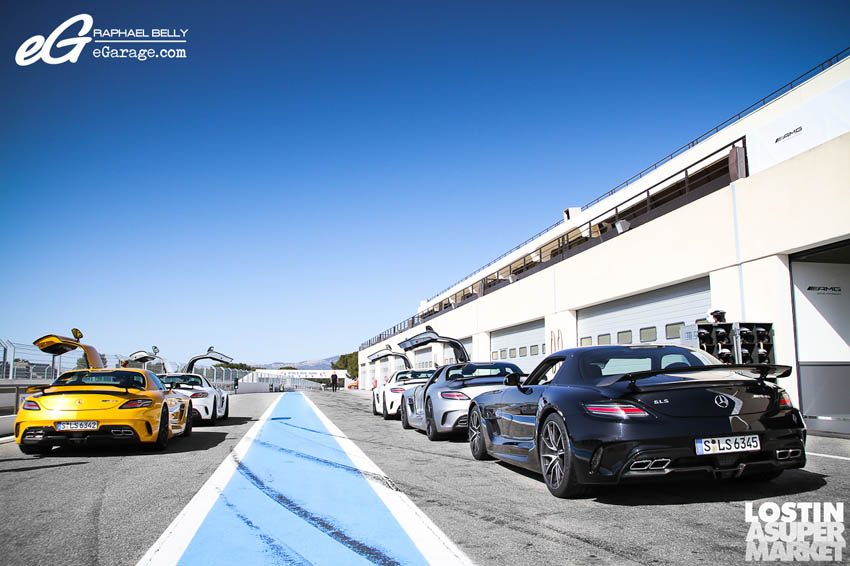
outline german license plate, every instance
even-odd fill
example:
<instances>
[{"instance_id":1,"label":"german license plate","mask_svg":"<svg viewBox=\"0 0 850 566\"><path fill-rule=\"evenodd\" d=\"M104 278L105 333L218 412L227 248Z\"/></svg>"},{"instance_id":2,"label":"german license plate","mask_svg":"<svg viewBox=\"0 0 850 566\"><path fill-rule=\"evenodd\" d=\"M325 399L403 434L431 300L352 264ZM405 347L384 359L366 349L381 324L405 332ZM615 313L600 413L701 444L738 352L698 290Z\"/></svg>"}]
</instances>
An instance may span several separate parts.
<instances>
[{"instance_id":1,"label":"german license plate","mask_svg":"<svg viewBox=\"0 0 850 566\"><path fill-rule=\"evenodd\" d=\"M699 455L728 453L737 452L756 451L760 450L760 443L758 435L745 435L739 436L713 438L704 438L695 440L696 452Z\"/></svg>"},{"instance_id":2,"label":"german license plate","mask_svg":"<svg viewBox=\"0 0 850 566\"><path fill-rule=\"evenodd\" d=\"M97 430L98 426L98 421L65 421L63 422L57 422L57 430Z\"/></svg>"}]
</instances>

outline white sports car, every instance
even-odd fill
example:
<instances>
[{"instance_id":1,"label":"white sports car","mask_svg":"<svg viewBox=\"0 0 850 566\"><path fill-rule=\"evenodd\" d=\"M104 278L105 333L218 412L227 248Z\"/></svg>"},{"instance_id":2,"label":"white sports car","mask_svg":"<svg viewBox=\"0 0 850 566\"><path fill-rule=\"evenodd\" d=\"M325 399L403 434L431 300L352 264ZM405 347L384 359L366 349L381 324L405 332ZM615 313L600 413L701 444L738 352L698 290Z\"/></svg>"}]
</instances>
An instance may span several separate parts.
<instances>
[{"instance_id":1,"label":"white sports car","mask_svg":"<svg viewBox=\"0 0 850 566\"><path fill-rule=\"evenodd\" d=\"M226 419L229 415L229 397L228 392L216 387L201 375L188 373L170 373L157 376L166 385L172 385L175 391L183 394L190 398L192 402L194 419L207 422L212 425L216 424L219 419Z\"/></svg>"},{"instance_id":2,"label":"white sports car","mask_svg":"<svg viewBox=\"0 0 850 566\"><path fill-rule=\"evenodd\" d=\"M225 363L232 363L232 358L215 351L211 346L205 353L191 358L182 372L171 372L157 375L164 384L171 387L175 391L191 399L193 408L193 419L199 419L213 425L220 419L226 419L229 415L229 396L228 392L214 386L205 377L198 374L192 373L197 362L203 359L208 359ZM129 356L129 360L141 363L146 363L158 358L167 372L167 362L158 355L159 350L155 345L152 353L142 350L135 352Z\"/></svg>"},{"instance_id":3,"label":"white sports car","mask_svg":"<svg viewBox=\"0 0 850 566\"><path fill-rule=\"evenodd\" d=\"M388 381L373 392L373 410L377 415L380 406L380 412L385 420L396 418L399 414L403 392L417 385L426 383L433 374L435 369L422 370L406 369L395 372Z\"/></svg>"},{"instance_id":4,"label":"white sports car","mask_svg":"<svg viewBox=\"0 0 850 566\"><path fill-rule=\"evenodd\" d=\"M399 372L397 372L388 378L379 381L372 391L372 411L374 415L378 415L382 414L384 419L390 419L391 415L396 415L397 411L398 403L395 403L394 408L391 413L387 411L388 407L382 404L386 401L386 391L389 391L389 384L395 381ZM372 354L368 357L371 363L386 358L400 358L404 364L405 370L400 371L411 371L412 365L406 354L392 351L390 345L385 349ZM380 411L378 407L383 407Z\"/></svg>"}]
</instances>

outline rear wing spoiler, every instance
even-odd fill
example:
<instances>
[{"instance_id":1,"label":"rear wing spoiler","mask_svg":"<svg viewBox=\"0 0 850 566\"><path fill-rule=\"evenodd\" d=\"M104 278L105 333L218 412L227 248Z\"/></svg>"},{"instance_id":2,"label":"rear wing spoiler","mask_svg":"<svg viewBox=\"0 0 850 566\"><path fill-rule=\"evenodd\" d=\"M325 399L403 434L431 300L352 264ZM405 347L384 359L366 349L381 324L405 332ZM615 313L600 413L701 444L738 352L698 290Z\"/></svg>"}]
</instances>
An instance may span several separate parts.
<instances>
[{"instance_id":1,"label":"rear wing spoiler","mask_svg":"<svg viewBox=\"0 0 850 566\"><path fill-rule=\"evenodd\" d=\"M404 363L406 369L411 369L412 365L407 355L403 353L395 352L391 350L391 346L388 344L385 350L381 350L368 356L369 362L374 362L381 359L392 357L400 358Z\"/></svg>"},{"instance_id":2,"label":"rear wing spoiler","mask_svg":"<svg viewBox=\"0 0 850 566\"><path fill-rule=\"evenodd\" d=\"M459 340L438 335L430 326L426 326L426 331L403 341L397 345L406 352L421 346L432 343L441 343L450 345L454 351L455 357L458 363L470 362L470 358L468 353L463 345Z\"/></svg>"},{"instance_id":3,"label":"rear wing spoiler","mask_svg":"<svg viewBox=\"0 0 850 566\"><path fill-rule=\"evenodd\" d=\"M648 378L658 375L667 374L694 373L708 371L749 371L759 375L755 378L763 382L767 377L776 378L788 377L791 373L792 367L785 365L753 364L721 364L719 365L710 365L643 371L611 375L595 384L600 387L606 387L621 381L630 381L633 387L637 380Z\"/></svg>"},{"instance_id":4,"label":"rear wing spoiler","mask_svg":"<svg viewBox=\"0 0 850 566\"><path fill-rule=\"evenodd\" d=\"M197 362L204 359L209 359L223 363L231 363L233 359L231 357L215 351L212 346L208 348L206 353L191 358L183 370L184 373L192 373Z\"/></svg>"},{"instance_id":5,"label":"rear wing spoiler","mask_svg":"<svg viewBox=\"0 0 850 566\"><path fill-rule=\"evenodd\" d=\"M45 353L53 355L61 355L78 348L83 351L89 368L103 368L104 365L99 353L93 346L78 342L83 336L79 330L75 329L73 331L75 338L70 338L54 334L49 334L36 339L33 344Z\"/></svg>"}]
</instances>

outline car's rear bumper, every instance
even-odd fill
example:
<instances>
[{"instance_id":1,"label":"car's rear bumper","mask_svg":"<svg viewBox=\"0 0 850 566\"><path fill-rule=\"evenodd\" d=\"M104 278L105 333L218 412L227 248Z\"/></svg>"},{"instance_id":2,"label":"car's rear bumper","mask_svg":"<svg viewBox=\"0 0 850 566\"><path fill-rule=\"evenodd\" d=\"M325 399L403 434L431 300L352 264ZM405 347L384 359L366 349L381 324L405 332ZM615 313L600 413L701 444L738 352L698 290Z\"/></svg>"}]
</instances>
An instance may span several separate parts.
<instances>
[{"instance_id":1,"label":"car's rear bumper","mask_svg":"<svg viewBox=\"0 0 850 566\"><path fill-rule=\"evenodd\" d=\"M159 424L158 418L154 421L145 409L127 410L126 418L119 419L93 415L89 412L84 415L80 413L72 414L46 411L42 418L30 418L19 420L15 423L15 439L19 444L40 445L84 444L98 442L155 442ZM97 421L99 427L94 430L57 430L57 421L82 421L84 420Z\"/></svg>"},{"instance_id":2,"label":"car's rear bumper","mask_svg":"<svg viewBox=\"0 0 850 566\"><path fill-rule=\"evenodd\" d=\"M805 445L805 429L796 429L759 431L760 450L709 455L697 455L695 449L695 438L686 437L615 442L602 444L592 447L574 446L579 482L593 484L606 484L664 478L684 478L689 476L719 479L732 478L779 470L804 467L806 462ZM738 436L733 433L722 436Z\"/></svg>"}]
</instances>

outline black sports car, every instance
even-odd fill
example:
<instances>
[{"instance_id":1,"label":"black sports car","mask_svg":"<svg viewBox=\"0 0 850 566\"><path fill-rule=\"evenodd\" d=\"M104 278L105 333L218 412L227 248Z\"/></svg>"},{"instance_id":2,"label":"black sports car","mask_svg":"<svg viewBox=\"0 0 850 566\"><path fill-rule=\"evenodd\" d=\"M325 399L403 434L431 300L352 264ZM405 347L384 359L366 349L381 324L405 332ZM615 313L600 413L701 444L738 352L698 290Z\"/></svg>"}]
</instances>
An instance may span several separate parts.
<instances>
[{"instance_id":1,"label":"black sports car","mask_svg":"<svg viewBox=\"0 0 850 566\"><path fill-rule=\"evenodd\" d=\"M801 414L793 407L788 393L769 380L789 375L789 366L761 365L724 365L701 350L671 345L584 347L550 354L521 384L516 374L507 376L503 388L476 396L470 405L468 417L471 454L478 460L491 456L542 474L551 493L561 498L579 494L592 484L613 484L628 480L701 474L713 478L747 477L765 480L776 478L784 469L804 467L806 433Z\"/></svg>"}]
</instances>

